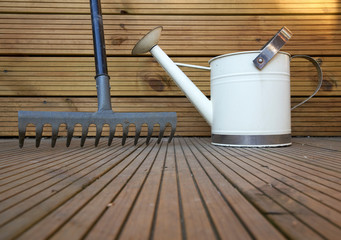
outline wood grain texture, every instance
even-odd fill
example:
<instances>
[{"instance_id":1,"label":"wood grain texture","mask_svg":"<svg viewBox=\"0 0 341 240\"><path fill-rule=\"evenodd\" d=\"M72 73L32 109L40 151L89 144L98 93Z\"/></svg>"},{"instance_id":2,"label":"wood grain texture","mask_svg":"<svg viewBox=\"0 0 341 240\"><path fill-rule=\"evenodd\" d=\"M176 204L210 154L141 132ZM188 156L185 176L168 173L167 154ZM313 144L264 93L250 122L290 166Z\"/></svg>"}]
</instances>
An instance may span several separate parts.
<instances>
[{"instance_id":1,"label":"wood grain texture","mask_svg":"<svg viewBox=\"0 0 341 240\"><path fill-rule=\"evenodd\" d=\"M94 139L90 139L83 148L78 147L80 139L76 139L69 148L57 143L56 148L50 148L48 139L43 139L39 149L34 148L34 139L29 139L23 149L18 148L16 139L0 139L0 195L2 203L0 207L0 233L2 239L96 239L100 238L133 239L232 239L275 239L337 239L340 233L341 220L340 209L341 139L337 137L333 138L293 138L293 145L289 147L273 148L234 148L218 147L211 144L209 138L187 138L177 137L170 143L163 141L156 145L156 138L152 138L149 146L140 141L137 146L133 146L133 139L128 139L126 146L121 146L119 139L114 139L113 145L109 147L103 142L94 148Z\"/></svg>"},{"instance_id":2,"label":"wood grain texture","mask_svg":"<svg viewBox=\"0 0 341 240\"><path fill-rule=\"evenodd\" d=\"M154 0L150 1L142 0L114 1L110 0L102 0L103 14L173 14L262 14L298 14L302 13L315 14L338 13L340 6L338 0L314 0L310 1L306 0L298 2L294 0L287 1L281 0L259 0L255 1L247 0L235 1L213 0L206 1L202 0L191 0L187 1L181 0ZM24 1L16 0L13 1L3 0L0 5L3 12L42 13L75 13L82 14L89 13L89 5L87 0L70 0L66 1L56 0L43 0L38 2L31 0Z\"/></svg>"},{"instance_id":3,"label":"wood grain texture","mask_svg":"<svg viewBox=\"0 0 341 240\"><path fill-rule=\"evenodd\" d=\"M96 96L95 77L93 57L0 57L0 96ZM108 69L110 77L111 91L111 96L185 96L174 82L154 59L150 57L108 57ZM301 59L293 59L291 65L291 92L292 96L308 96L313 93L317 83L317 74L312 64L305 60ZM330 96L341 95L340 85L341 85L341 57L315 57L321 64L323 71L324 81L321 89L317 96ZM205 95L210 96L210 72L206 71L189 68L182 68L188 77L203 91ZM205 66L208 66L209 57L174 57L173 61Z\"/></svg>"},{"instance_id":4,"label":"wood grain texture","mask_svg":"<svg viewBox=\"0 0 341 240\"><path fill-rule=\"evenodd\" d=\"M242 51L259 50L282 26L287 26L294 34L283 50L293 54L324 55L340 55L340 18L336 15L294 15L290 16L272 15L268 16L260 15L240 15L236 16L220 15L182 15L178 16L156 15L103 15L107 55L131 55L131 51L136 42L151 29L160 25L164 28L159 44L168 54L180 56L186 55L213 56L229 53ZM90 15L47 14L0 14L0 54L5 55L11 54L20 55L93 55L91 24Z\"/></svg>"}]
</instances>

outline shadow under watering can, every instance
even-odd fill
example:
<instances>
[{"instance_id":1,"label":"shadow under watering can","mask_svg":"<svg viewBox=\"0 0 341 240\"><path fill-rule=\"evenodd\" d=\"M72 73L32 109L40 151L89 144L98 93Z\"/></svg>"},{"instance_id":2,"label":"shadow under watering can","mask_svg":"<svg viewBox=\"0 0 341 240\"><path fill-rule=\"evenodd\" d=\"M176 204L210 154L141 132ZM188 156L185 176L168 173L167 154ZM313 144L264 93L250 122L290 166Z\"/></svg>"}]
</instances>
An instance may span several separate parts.
<instances>
[{"instance_id":1,"label":"shadow under watering can","mask_svg":"<svg viewBox=\"0 0 341 240\"><path fill-rule=\"evenodd\" d=\"M161 35L162 27L157 27L149 32L137 43L132 51L134 55L145 53L149 51L201 114L211 127L212 141L213 145L240 147L274 147L291 145L291 110L303 104L315 95L321 87L323 79L322 71L317 61L309 56L303 55L292 55L278 50L291 38L292 34L288 28L284 27L259 51L240 52L222 55L213 58L209 61L210 67L205 67L194 65L173 62L157 44ZM291 108L290 93L290 62L292 58L304 58L310 61L317 69L319 81L315 92L302 102ZM209 100L181 70L178 66L191 67L211 71L211 99Z\"/></svg>"}]
</instances>

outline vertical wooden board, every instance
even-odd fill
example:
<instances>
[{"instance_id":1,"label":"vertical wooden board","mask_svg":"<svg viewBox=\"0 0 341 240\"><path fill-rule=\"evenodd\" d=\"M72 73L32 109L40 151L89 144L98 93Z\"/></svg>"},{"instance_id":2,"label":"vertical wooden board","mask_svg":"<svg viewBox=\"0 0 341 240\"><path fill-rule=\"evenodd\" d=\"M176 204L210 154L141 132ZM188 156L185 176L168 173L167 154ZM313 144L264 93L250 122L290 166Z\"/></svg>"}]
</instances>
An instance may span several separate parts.
<instances>
[{"instance_id":1,"label":"vertical wooden board","mask_svg":"<svg viewBox=\"0 0 341 240\"><path fill-rule=\"evenodd\" d=\"M230 183L209 160L204 155L205 150L200 144L197 139L192 139L192 138L186 141L191 141L190 147L200 163L202 167L215 184L219 191L229 203L246 227L252 236L256 239L282 239L283 237L281 233L263 216L261 212L256 209L242 194L233 184L233 182Z\"/></svg>"},{"instance_id":2,"label":"vertical wooden board","mask_svg":"<svg viewBox=\"0 0 341 240\"><path fill-rule=\"evenodd\" d=\"M57 184L46 189L31 197L31 199L21 202L14 208L8 209L1 213L1 217L0 219L3 224L0 229L1 235L8 238L12 238L18 235L25 230L26 230L34 223L38 221L66 201L71 198L89 184L96 180L100 176L121 161L128 153L125 152L122 146L119 153L121 157L112 159L109 155L98 161L87 168L81 170L74 175L68 176ZM99 151L95 154L89 155L90 158L95 158L105 152L105 148ZM58 191L53 191L54 189L58 189ZM20 217L16 217L20 214Z\"/></svg>"},{"instance_id":3,"label":"vertical wooden board","mask_svg":"<svg viewBox=\"0 0 341 240\"><path fill-rule=\"evenodd\" d=\"M139 194L141 189L144 184L147 177L156 159L159 149L159 145L154 145L137 170L132 176L131 174L129 180L124 186L118 195L109 203L108 203L110 207L106 208L101 216L87 234L85 238L88 239L102 239L113 238L117 237L121 230Z\"/></svg>"},{"instance_id":4,"label":"vertical wooden board","mask_svg":"<svg viewBox=\"0 0 341 240\"><path fill-rule=\"evenodd\" d=\"M161 180L165 162L165 157L167 153L168 146L165 142L161 142L161 145L155 161L140 192L124 225L122 231L119 236L119 238L126 239L149 239L152 235L151 230L152 232L153 227L155 212L156 207L157 209L159 191L160 189Z\"/></svg>"},{"instance_id":5,"label":"vertical wooden board","mask_svg":"<svg viewBox=\"0 0 341 240\"><path fill-rule=\"evenodd\" d=\"M234 184L234 186L262 212L266 218L270 220L273 224L290 238L305 239L318 239L322 237L312 229L303 223L286 208L281 205L278 199L274 198L276 191L271 194L267 194L263 189L271 187L265 183L262 179L250 173L237 165L239 159L229 155L221 148L210 145L212 144L206 139L200 139L199 143L205 150L202 152L209 160L230 182Z\"/></svg>"},{"instance_id":6,"label":"vertical wooden board","mask_svg":"<svg viewBox=\"0 0 341 240\"><path fill-rule=\"evenodd\" d=\"M80 238L84 237L107 209L114 206L111 202L119 195L124 187L134 174L141 165L151 150L155 145L155 143L152 143L146 148L140 146L140 150L137 151L137 154L132 154L128 151L126 156L129 160L129 164L132 160L132 162L127 168L127 165L122 167L119 176L112 181L83 208L69 220L67 225L65 225L54 234L52 238L55 239L59 239ZM115 222L119 225L123 222L120 221ZM136 147L131 148L136 150ZM111 220L107 223L110 224ZM141 154L141 149L143 150Z\"/></svg>"},{"instance_id":7,"label":"vertical wooden board","mask_svg":"<svg viewBox=\"0 0 341 240\"><path fill-rule=\"evenodd\" d=\"M250 239L252 238L247 230L233 210L233 209L222 197L220 192L202 169L198 162L197 158L190 149L187 142L183 139L180 139L181 146L186 160L191 173L200 193L203 203L207 209L208 214L212 222L213 227L217 232L218 238L225 239Z\"/></svg>"},{"instance_id":8,"label":"vertical wooden board","mask_svg":"<svg viewBox=\"0 0 341 240\"><path fill-rule=\"evenodd\" d=\"M180 210L178 188L177 175L175 161L174 140L168 146L163 175L160 192L159 202L158 206L156 210L155 223L152 234L152 239L165 239L163 240L181 239L182 235Z\"/></svg>"},{"instance_id":9,"label":"vertical wooden board","mask_svg":"<svg viewBox=\"0 0 341 240\"><path fill-rule=\"evenodd\" d=\"M103 210L110 206L107 206L128 180L131 175L141 163L143 157L140 157L148 153L149 149L139 144L138 147L126 147L125 151L127 155L124 160L82 191L66 202L40 221L19 237L19 239L41 239L49 237L52 237L56 239L77 239L82 237L94 223L101 214ZM152 142L150 146L154 146Z\"/></svg>"},{"instance_id":10,"label":"vertical wooden board","mask_svg":"<svg viewBox=\"0 0 341 240\"><path fill-rule=\"evenodd\" d=\"M193 181L193 177L190 171L186 162L185 156L182 150L181 145L178 139L174 139L176 165L178 176L179 185L181 202L182 216L184 221L185 233L186 238L191 239L212 239L217 238L210 222L198 191Z\"/></svg>"}]
</instances>

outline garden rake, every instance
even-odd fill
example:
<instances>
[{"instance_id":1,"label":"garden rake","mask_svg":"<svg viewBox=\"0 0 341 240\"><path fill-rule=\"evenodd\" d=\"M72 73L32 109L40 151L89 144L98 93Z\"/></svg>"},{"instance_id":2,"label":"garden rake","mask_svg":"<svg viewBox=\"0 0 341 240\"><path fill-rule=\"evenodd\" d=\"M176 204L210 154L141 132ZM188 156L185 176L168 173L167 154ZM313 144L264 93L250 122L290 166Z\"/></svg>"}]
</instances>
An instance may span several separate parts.
<instances>
[{"instance_id":1,"label":"garden rake","mask_svg":"<svg viewBox=\"0 0 341 240\"><path fill-rule=\"evenodd\" d=\"M83 146L87 137L90 124L96 124L96 129L95 146L97 146L102 133L102 128L104 124L109 124L109 134L108 145L110 146L112 142L117 124L122 124L123 130L122 145L124 145L127 138L130 124L134 124L136 129L134 143L136 145L141 132L142 125L147 123L148 129L148 133L146 143L149 143L153 130L154 124L159 124L160 128L158 144L162 138L167 125L171 125L171 131L168 142L171 141L175 133L177 117L175 112L146 112L124 113L113 112L110 99L110 88L106 57L103 24L101 9L100 0L90 0L93 40L96 71L96 85L97 91L98 111L93 113L87 112L54 112L32 111L18 111L18 117L19 139L19 146L23 147L26 129L27 124L34 124L36 128L36 147L39 147L42 136L44 124L50 124L52 128L51 146L54 147L58 136L58 132L60 124L65 124L67 129L67 136L66 147L70 145L74 130L75 124L81 124L82 128L81 146Z\"/></svg>"}]
</instances>

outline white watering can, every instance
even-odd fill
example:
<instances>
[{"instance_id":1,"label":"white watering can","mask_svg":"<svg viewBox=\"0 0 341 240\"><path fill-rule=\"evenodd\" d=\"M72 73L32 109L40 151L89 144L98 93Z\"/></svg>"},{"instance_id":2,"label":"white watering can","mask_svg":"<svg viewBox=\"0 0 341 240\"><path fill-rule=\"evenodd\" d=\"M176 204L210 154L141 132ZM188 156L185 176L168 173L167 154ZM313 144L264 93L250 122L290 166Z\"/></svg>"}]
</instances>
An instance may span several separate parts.
<instances>
[{"instance_id":1,"label":"white watering can","mask_svg":"<svg viewBox=\"0 0 341 240\"><path fill-rule=\"evenodd\" d=\"M313 58L303 55L292 56L285 52L278 51L292 35L288 28L284 27L259 51L240 52L218 56L209 61L210 67L204 67L186 64L174 63L157 44L161 35L162 27L157 27L144 36L134 47L132 54L141 54L149 51L184 93L211 127L212 139L212 144L224 146L247 147L274 147L291 145L290 61L295 57L302 57L312 62L318 71L319 78L318 85L314 93L308 98L291 109L293 109L303 104L315 95L322 85L322 71L319 65ZM178 66L192 67L211 71L211 101L207 98L179 68Z\"/></svg>"}]
</instances>

